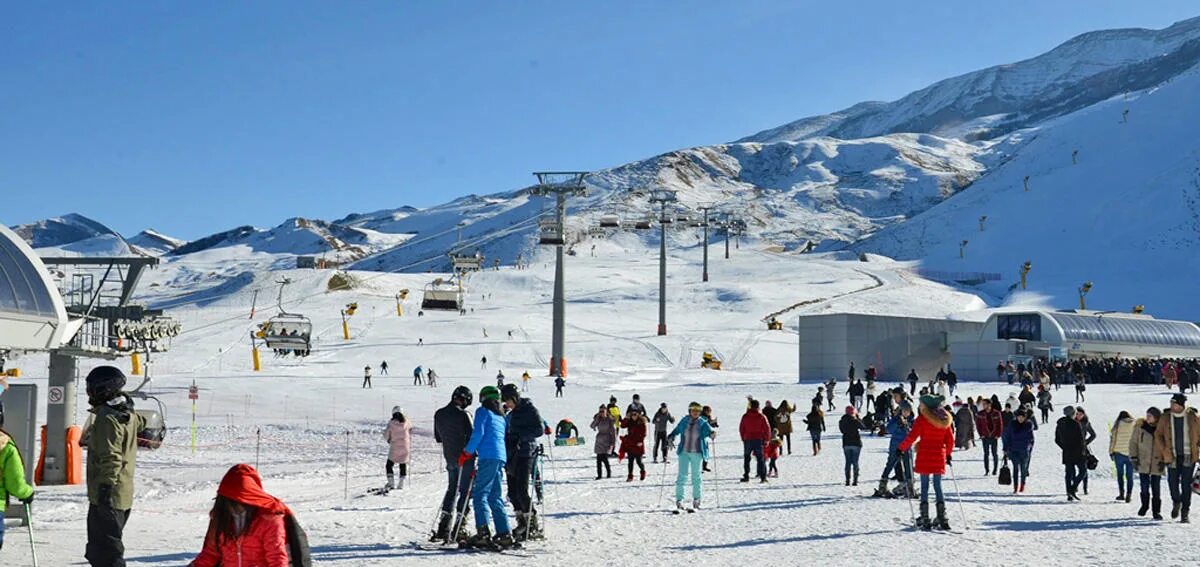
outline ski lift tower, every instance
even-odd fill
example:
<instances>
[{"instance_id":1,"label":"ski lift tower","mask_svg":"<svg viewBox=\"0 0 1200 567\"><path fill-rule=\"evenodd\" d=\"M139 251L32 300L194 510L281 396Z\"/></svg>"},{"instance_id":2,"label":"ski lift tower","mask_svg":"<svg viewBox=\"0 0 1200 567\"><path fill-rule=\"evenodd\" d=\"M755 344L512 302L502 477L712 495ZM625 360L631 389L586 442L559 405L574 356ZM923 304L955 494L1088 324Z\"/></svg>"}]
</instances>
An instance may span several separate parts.
<instances>
[{"instance_id":1,"label":"ski lift tower","mask_svg":"<svg viewBox=\"0 0 1200 567\"><path fill-rule=\"evenodd\" d=\"M649 198L650 202L660 204L660 247L659 270L659 318L657 332L659 336L667 335L666 322L666 304L665 300L666 290L666 226L668 222L667 212L668 204L676 202L677 200L675 191L663 189L654 189Z\"/></svg>"},{"instance_id":2,"label":"ski lift tower","mask_svg":"<svg viewBox=\"0 0 1200 567\"><path fill-rule=\"evenodd\" d=\"M564 281L564 224L566 208L566 199L571 196L586 196L586 188L582 181L588 172L534 172L539 183L530 190L532 195L544 197L554 196L556 202L553 223L540 224L541 231L540 243L544 245L554 245L556 249L556 261L553 303L552 346L549 376L566 376L566 366L564 354L565 314Z\"/></svg>"},{"instance_id":3,"label":"ski lift tower","mask_svg":"<svg viewBox=\"0 0 1200 567\"><path fill-rule=\"evenodd\" d=\"M708 262L709 228L709 212L713 207L710 205L705 205L698 208L702 211L703 217L702 223L703 229L703 259L702 282L709 282Z\"/></svg>"}]
</instances>

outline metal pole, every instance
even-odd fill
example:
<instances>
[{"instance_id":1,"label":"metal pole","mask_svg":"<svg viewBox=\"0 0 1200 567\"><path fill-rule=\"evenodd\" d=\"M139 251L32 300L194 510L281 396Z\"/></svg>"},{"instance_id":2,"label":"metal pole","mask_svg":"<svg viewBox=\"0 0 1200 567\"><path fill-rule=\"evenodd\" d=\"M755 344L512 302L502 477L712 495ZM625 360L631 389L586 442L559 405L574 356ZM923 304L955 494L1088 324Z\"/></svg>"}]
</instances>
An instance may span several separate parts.
<instances>
[{"instance_id":1,"label":"metal pole","mask_svg":"<svg viewBox=\"0 0 1200 567\"><path fill-rule=\"evenodd\" d=\"M560 376L563 363L565 335L564 259L564 245L556 245L556 260L553 305L553 322L552 337L551 376ZM559 227L564 227L565 207L566 195L559 191L556 195L556 220Z\"/></svg>"},{"instance_id":2,"label":"metal pole","mask_svg":"<svg viewBox=\"0 0 1200 567\"><path fill-rule=\"evenodd\" d=\"M725 250L724 255L725 259L730 259L730 250L729 245L730 241L729 237L731 228L727 219L724 229L724 233L725 241L724 239Z\"/></svg>"},{"instance_id":3,"label":"metal pole","mask_svg":"<svg viewBox=\"0 0 1200 567\"><path fill-rule=\"evenodd\" d=\"M704 235L703 250L703 263L702 282L709 282L708 267L708 252L709 236L708 213L709 209L706 207L702 209L703 213L703 231Z\"/></svg>"},{"instance_id":4,"label":"metal pole","mask_svg":"<svg viewBox=\"0 0 1200 567\"><path fill-rule=\"evenodd\" d=\"M42 485L60 485L67 483L66 432L74 423L76 396L75 378L77 361L74 357L55 351L50 352L48 384L50 398L47 409L46 441ZM61 400L55 403L54 399Z\"/></svg>"},{"instance_id":5,"label":"metal pole","mask_svg":"<svg viewBox=\"0 0 1200 567\"><path fill-rule=\"evenodd\" d=\"M666 252L666 214L667 200L661 201L660 228L660 234L659 285L659 317L657 335L662 336L667 334L666 321L666 304L665 300L666 288L666 264L665 260Z\"/></svg>"}]
</instances>

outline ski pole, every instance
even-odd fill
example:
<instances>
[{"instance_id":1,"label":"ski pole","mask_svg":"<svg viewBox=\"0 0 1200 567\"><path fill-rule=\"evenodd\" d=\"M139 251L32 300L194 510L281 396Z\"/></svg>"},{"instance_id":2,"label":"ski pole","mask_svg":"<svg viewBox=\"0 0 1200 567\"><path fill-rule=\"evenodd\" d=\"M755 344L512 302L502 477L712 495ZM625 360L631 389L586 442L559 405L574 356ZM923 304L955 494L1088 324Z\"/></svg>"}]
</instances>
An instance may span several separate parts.
<instances>
[{"instance_id":1,"label":"ski pole","mask_svg":"<svg viewBox=\"0 0 1200 567\"><path fill-rule=\"evenodd\" d=\"M476 476L476 470L472 470L466 492L459 503L456 513L457 517L453 527L451 534L456 541L458 537L465 521L465 516L470 500ZM451 538L447 537L447 544ZM461 468L460 470L460 480L461 478ZM459 489L456 486L456 491Z\"/></svg>"},{"instance_id":2,"label":"ski pole","mask_svg":"<svg viewBox=\"0 0 1200 567\"><path fill-rule=\"evenodd\" d=\"M712 471L712 483L714 488L716 504L715 509L720 509L720 493L718 477L718 473L716 470L718 458L716 438L713 436L712 443L713 462Z\"/></svg>"},{"instance_id":3,"label":"ski pole","mask_svg":"<svg viewBox=\"0 0 1200 567\"><path fill-rule=\"evenodd\" d=\"M956 495L956 499L958 502L963 523L963 530L967 529L967 522L965 514L965 509L962 503L961 495L955 474L953 465L949 465L950 475L955 488Z\"/></svg>"},{"instance_id":4,"label":"ski pole","mask_svg":"<svg viewBox=\"0 0 1200 567\"><path fill-rule=\"evenodd\" d=\"M904 478L905 486L904 492L910 509L910 518L914 523L916 520L916 513L913 506L912 500L913 500L910 488L913 484L913 480L911 452L902 455L903 459L903 463L897 463L897 466L901 468L902 476ZM905 470L907 463L907 470Z\"/></svg>"},{"instance_id":5,"label":"ski pole","mask_svg":"<svg viewBox=\"0 0 1200 567\"><path fill-rule=\"evenodd\" d=\"M26 520L29 536L32 558L32 563L33 567L38 567L38 560L34 538L31 508L29 503L24 504L26 516Z\"/></svg>"}]
</instances>

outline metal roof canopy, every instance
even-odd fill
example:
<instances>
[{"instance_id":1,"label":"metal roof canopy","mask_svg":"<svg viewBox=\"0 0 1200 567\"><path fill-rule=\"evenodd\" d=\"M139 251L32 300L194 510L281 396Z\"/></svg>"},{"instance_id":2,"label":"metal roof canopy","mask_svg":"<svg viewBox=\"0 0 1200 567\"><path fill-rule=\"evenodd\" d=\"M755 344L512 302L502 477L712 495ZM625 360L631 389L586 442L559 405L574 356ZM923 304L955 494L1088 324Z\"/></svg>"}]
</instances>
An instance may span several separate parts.
<instances>
[{"instance_id":1,"label":"metal roof canopy","mask_svg":"<svg viewBox=\"0 0 1200 567\"><path fill-rule=\"evenodd\" d=\"M78 324L70 320L62 297L48 271L31 247L7 227L0 225L0 355L7 351L46 350L60 346L71 337L78 328Z\"/></svg>"},{"instance_id":2,"label":"metal roof canopy","mask_svg":"<svg viewBox=\"0 0 1200 567\"><path fill-rule=\"evenodd\" d=\"M1190 322L1154 319L1147 317L1133 317L1107 313L1085 314L1049 311L1044 313L1061 327L1065 338L1072 341L1112 343L1200 348L1200 328Z\"/></svg>"}]
</instances>

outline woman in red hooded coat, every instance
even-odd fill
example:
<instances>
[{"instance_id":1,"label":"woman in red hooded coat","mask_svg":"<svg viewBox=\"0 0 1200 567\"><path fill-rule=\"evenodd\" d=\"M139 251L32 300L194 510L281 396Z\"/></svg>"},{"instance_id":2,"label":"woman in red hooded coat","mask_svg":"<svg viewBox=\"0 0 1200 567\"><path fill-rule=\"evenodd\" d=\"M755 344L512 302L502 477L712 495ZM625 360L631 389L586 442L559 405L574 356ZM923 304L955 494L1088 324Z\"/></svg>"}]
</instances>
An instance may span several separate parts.
<instances>
[{"instance_id":1,"label":"woman in red hooded coat","mask_svg":"<svg viewBox=\"0 0 1200 567\"><path fill-rule=\"evenodd\" d=\"M238 464L231 468L220 483L214 505L210 513L210 522L202 550L192 563L192 567L238 566L243 567L288 567L289 559L284 517L291 514L290 509L279 500L263 491L260 475L248 464Z\"/></svg>"},{"instance_id":2,"label":"woman in red hooded coat","mask_svg":"<svg viewBox=\"0 0 1200 567\"><path fill-rule=\"evenodd\" d=\"M917 524L921 529L928 530L935 526L942 530L951 529L945 514L945 505L941 481L947 465L951 463L951 457L955 440L951 416L944 408L944 397L937 395L925 395L920 398L919 415L909 433L898 449L902 452L906 452L916 443L915 472L920 475L921 485L920 517ZM937 518L933 524L929 519L928 493L931 476L935 492Z\"/></svg>"},{"instance_id":3,"label":"woman in red hooded coat","mask_svg":"<svg viewBox=\"0 0 1200 567\"><path fill-rule=\"evenodd\" d=\"M636 463L640 471L640 480L646 480L646 471L643 460L646 434L647 434L647 420L640 412L635 409L628 412L628 416L619 423L621 427L626 428L627 432L621 439L619 458L629 457L627 482L632 481L634 477L633 470Z\"/></svg>"}]
</instances>

